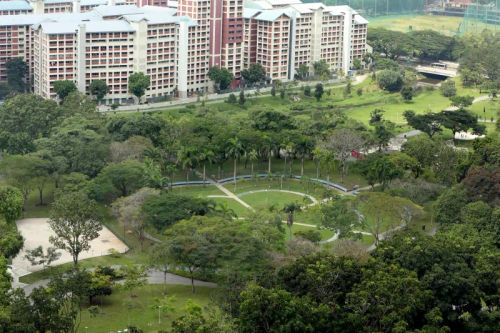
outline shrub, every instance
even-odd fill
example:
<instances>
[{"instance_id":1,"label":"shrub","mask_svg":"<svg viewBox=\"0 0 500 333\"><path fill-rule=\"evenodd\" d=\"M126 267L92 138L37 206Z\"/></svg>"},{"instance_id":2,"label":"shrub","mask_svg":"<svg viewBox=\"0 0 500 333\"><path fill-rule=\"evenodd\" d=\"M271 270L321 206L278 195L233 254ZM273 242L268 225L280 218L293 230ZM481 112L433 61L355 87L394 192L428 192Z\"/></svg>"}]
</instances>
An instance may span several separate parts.
<instances>
[{"instance_id":1,"label":"shrub","mask_svg":"<svg viewBox=\"0 0 500 333\"><path fill-rule=\"evenodd\" d=\"M452 80L446 80L441 84L440 89L441 94L445 97L451 97L456 95L457 90L455 84L456 83Z\"/></svg>"},{"instance_id":2,"label":"shrub","mask_svg":"<svg viewBox=\"0 0 500 333\"><path fill-rule=\"evenodd\" d=\"M312 229L310 230L304 230L298 231L294 233L296 237L299 237L310 241L316 244L320 242L321 238L321 234L318 230L314 230Z\"/></svg>"},{"instance_id":3,"label":"shrub","mask_svg":"<svg viewBox=\"0 0 500 333\"><path fill-rule=\"evenodd\" d=\"M377 80L378 84L381 89L386 90L392 92L400 91L403 85L403 79L400 73L400 72L389 70L382 70L378 75Z\"/></svg>"},{"instance_id":4,"label":"shrub","mask_svg":"<svg viewBox=\"0 0 500 333\"><path fill-rule=\"evenodd\" d=\"M309 86L305 86L304 89L304 95L307 96L311 96L311 87Z\"/></svg>"}]
</instances>

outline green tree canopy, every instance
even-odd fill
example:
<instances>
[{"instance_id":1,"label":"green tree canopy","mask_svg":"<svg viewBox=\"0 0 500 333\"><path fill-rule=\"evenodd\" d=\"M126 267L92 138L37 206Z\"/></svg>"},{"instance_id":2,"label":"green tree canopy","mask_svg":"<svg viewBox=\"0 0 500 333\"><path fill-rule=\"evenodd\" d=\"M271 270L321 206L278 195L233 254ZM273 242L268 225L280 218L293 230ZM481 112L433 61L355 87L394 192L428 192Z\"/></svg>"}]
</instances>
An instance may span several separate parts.
<instances>
[{"instance_id":1,"label":"green tree canopy","mask_svg":"<svg viewBox=\"0 0 500 333\"><path fill-rule=\"evenodd\" d=\"M205 215L212 211L215 206L215 202L205 199L197 198L169 193L165 193L165 194L149 196L145 201L142 210L145 215L147 223L159 230L164 230L168 227L181 220L189 218L194 215Z\"/></svg>"},{"instance_id":2,"label":"green tree canopy","mask_svg":"<svg viewBox=\"0 0 500 333\"><path fill-rule=\"evenodd\" d=\"M4 216L3 217L7 223L12 223L21 216L23 207L24 201L23 193L18 189L14 187L10 186L0 186L0 216Z\"/></svg>"},{"instance_id":3,"label":"green tree canopy","mask_svg":"<svg viewBox=\"0 0 500 333\"><path fill-rule=\"evenodd\" d=\"M50 242L55 246L70 253L73 259L74 266L77 266L80 253L90 249L90 241L98 237L102 228L101 219L98 211L96 202L90 199L84 194L77 192L62 195L54 201L50 214L49 225L55 235L50 237Z\"/></svg>"},{"instance_id":4,"label":"green tree canopy","mask_svg":"<svg viewBox=\"0 0 500 333\"><path fill-rule=\"evenodd\" d=\"M103 98L108 94L110 89L107 85L105 80L94 80L90 83L89 87L89 91L93 97L94 95L98 102L102 101Z\"/></svg>"},{"instance_id":5,"label":"green tree canopy","mask_svg":"<svg viewBox=\"0 0 500 333\"><path fill-rule=\"evenodd\" d=\"M214 66L215 67L211 67L208 73L208 77L213 81L214 81L217 86L217 90L219 91L227 89L234 79L234 75L230 72L229 72L227 68L223 67L219 68Z\"/></svg>"},{"instance_id":6,"label":"green tree canopy","mask_svg":"<svg viewBox=\"0 0 500 333\"><path fill-rule=\"evenodd\" d=\"M39 96L28 94L21 94L13 97L5 101L0 107L0 150L4 150L11 154L26 154L35 150L35 145L34 141L42 137L46 137L50 135L54 126L60 123L61 110L54 101L45 99Z\"/></svg>"},{"instance_id":7,"label":"green tree canopy","mask_svg":"<svg viewBox=\"0 0 500 333\"><path fill-rule=\"evenodd\" d=\"M98 201L109 202L116 198L121 196L124 197L136 191L144 185L144 168L143 164L135 160L125 160L118 163L111 163L104 167L96 178L91 183L90 188L91 196L98 200Z\"/></svg>"},{"instance_id":8,"label":"green tree canopy","mask_svg":"<svg viewBox=\"0 0 500 333\"><path fill-rule=\"evenodd\" d=\"M53 82L53 88L59 98L60 102L64 101L67 96L72 92L76 91L78 89L77 88L74 82L69 80L62 80L58 81Z\"/></svg>"},{"instance_id":9,"label":"green tree canopy","mask_svg":"<svg viewBox=\"0 0 500 333\"><path fill-rule=\"evenodd\" d=\"M26 89L26 84L25 79L28 72L28 67L26 62L20 57L16 57L14 58L10 58L5 64L7 75L7 80L9 88L15 91L20 92L24 92Z\"/></svg>"},{"instance_id":10,"label":"green tree canopy","mask_svg":"<svg viewBox=\"0 0 500 333\"><path fill-rule=\"evenodd\" d=\"M146 90L150 85L150 77L147 75L141 72L137 72L130 75L128 79L128 92L133 95L137 97L138 101L138 103L140 103L141 97L144 96Z\"/></svg>"},{"instance_id":11,"label":"green tree canopy","mask_svg":"<svg viewBox=\"0 0 500 333\"><path fill-rule=\"evenodd\" d=\"M241 74L244 80L249 83L252 84L260 83L266 80L266 72L263 66L259 63L255 63L250 65L248 69L246 69L242 70Z\"/></svg>"}]
</instances>

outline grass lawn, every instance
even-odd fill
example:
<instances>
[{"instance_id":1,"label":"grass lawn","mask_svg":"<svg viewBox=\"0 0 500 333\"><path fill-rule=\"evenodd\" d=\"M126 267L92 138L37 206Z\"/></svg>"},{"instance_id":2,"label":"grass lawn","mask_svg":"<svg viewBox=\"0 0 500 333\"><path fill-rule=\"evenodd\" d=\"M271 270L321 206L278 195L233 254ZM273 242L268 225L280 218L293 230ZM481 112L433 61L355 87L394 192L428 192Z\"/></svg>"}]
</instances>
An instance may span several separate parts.
<instances>
[{"instance_id":1,"label":"grass lawn","mask_svg":"<svg viewBox=\"0 0 500 333\"><path fill-rule=\"evenodd\" d=\"M308 194L318 199L320 198L326 187L313 182L296 180L284 178L282 182L279 178L268 179L267 177L262 179L242 180L237 181L236 188L232 182L224 184L224 187L236 194L238 194L250 191L268 189L280 189L294 191ZM245 196L241 199L246 201Z\"/></svg>"},{"instance_id":2,"label":"grass lawn","mask_svg":"<svg viewBox=\"0 0 500 333\"><path fill-rule=\"evenodd\" d=\"M239 217L245 217L249 213L249 209L242 205L237 201L233 199L228 197L229 198L207 198L214 201L218 204L226 206L229 209L233 210L235 214Z\"/></svg>"},{"instance_id":3,"label":"grass lawn","mask_svg":"<svg viewBox=\"0 0 500 333\"><path fill-rule=\"evenodd\" d=\"M162 297L163 285L148 285L139 288L134 293L139 297L131 298L130 293L119 288L115 289L112 295L102 298L104 304L100 307L101 313L93 319L85 308L82 312L82 321L80 326L78 332L87 333L85 327L88 327L88 332L114 332L125 329L129 323L144 330L145 333L156 332L161 329L166 330L171 328L171 322L175 319L183 315L186 304L189 300L205 308L210 302L210 294L215 291L213 288L203 287L197 287L195 295L191 293L191 287L183 285L167 285L167 292L168 296L175 296L176 300L170 304L175 311L162 314L161 319L161 324L158 324L158 311L150 308L154 303L154 297Z\"/></svg>"},{"instance_id":4,"label":"grass lawn","mask_svg":"<svg viewBox=\"0 0 500 333\"><path fill-rule=\"evenodd\" d=\"M205 185L207 186L199 185L190 185L188 186L181 186L172 188L172 193L195 197L204 198L209 195L226 195L221 191L214 185Z\"/></svg>"},{"instance_id":5,"label":"grass lawn","mask_svg":"<svg viewBox=\"0 0 500 333\"><path fill-rule=\"evenodd\" d=\"M481 119L488 120L488 121L492 119L498 121L500 117L500 98L497 98L493 100L490 99L485 101L481 101L473 104L470 108L471 112L477 115Z\"/></svg>"},{"instance_id":6,"label":"grass lawn","mask_svg":"<svg viewBox=\"0 0 500 333\"><path fill-rule=\"evenodd\" d=\"M375 243L375 238L371 235L369 235L363 234L362 236L361 243L365 244L364 245L370 246Z\"/></svg>"},{"instance_id":7,"label":"grass lawn","mask_svg":"<svg viewBox=\"0 0 500 333\"><path fill-rule=\"evenodd\" d=\"M392 16L383 16L369 19L370 21L369 28L384 28L397 31L405 32L409 32L411 26L413 30L423 30L430 29L441 33L450 36L457 34L460 24L464 19L461 17L441 16L435 15L394 15ZM477 28L478 33L487 27L493 31L495 31L495 25L487 25L480 23ZM471 26L467 27L469 32L476 32L475 26ZM498 26L496 28L498 32L500 29Z\"/></svg>"},{"instance_id":8,"label":"grass lawn","mask_svg":"<svg viewBox=\"0 0 500 333\"><path fill-rule=\"evenodd\" d=\"M247 203L257 211L266 210L273 206L279 209L283 208L284 205L289 203L296 202L300 204L309 204L312 202L309 198L301 196L296 194L283 192L277 192L268 191L264 192L261 192L246 194L240 197L243 201Z\"/></svg>"},{"instance_id":9,"label":"grass lawn","mask_svg":"<svg viewBox=\"0 0 500 333\"><path fill-rule=\"evenodd\" d=\"M315 229L320 232L322 241L330 238L333 237L334 233L333 231L324 229ZM292 228L292 230L293 234L294 234L299 231L307 231L316 228L311 227L294 224ZM289 236L289 229L290 228L286 227L286 234L288 238Z\"/></svg>"}]
</instances>

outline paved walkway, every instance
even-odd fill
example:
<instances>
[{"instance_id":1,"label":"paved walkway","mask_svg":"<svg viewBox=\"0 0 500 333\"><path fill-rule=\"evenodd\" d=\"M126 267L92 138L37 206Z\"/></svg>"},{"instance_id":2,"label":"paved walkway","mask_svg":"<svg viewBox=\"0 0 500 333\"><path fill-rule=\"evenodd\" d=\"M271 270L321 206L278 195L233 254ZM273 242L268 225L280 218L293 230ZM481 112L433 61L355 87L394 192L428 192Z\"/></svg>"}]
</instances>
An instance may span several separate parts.
<instances>
[{"instance_id":1,"label":"paved walkway","mask_svg":"<svg viewBox=\"0 0 500 333\"><path fill-rule=\"evenodd\" d=\"M486 95L484 95L475 98L472 103L476 103L482 101L484 101L490 99L490 96ZM445 109L447 111L454 111L459 109L459 108L455 106L451 106Z\"/></svg>"},{"instance_id":2,"label":"paved walkway","mask_svg":"<svg viewBox=\"0 0 500 333\"><path fill-rule=\"evenodd\" d=\"M236 195L232 192L230 191L219 183L217 182L212 182L216 187L227 195L227 197L231 198L235 200L245 207L253 211L255 211L253 207L252 207L248 204L242 200Z\"/></svg>"},{"instance_id":3,"label":"paved walkway","mask_svg":"<svg viewBox=\"0 0 500 333\"><path fill-rule=\"evenodd\" d=\"M166 283L172 285L191 285L191 279L186 277L181 276L169 273L167 272ZM164 281L163 272L155 270L148 270L147 274L147 278L148 284L163 284ZM17 285L16 287L19 287L23 289L28 296L35 288L47 286L50 280L48 279L43 279L28 285L24 284ZM194 280L194 286L218 287L215 283L197 280ZM115 269L119 269L121 267L118 265L111 266ZM92 271L96 268L91 268L90 271ZM122 283L119 280L118 283Z\"/></svg>"}]
</instances>

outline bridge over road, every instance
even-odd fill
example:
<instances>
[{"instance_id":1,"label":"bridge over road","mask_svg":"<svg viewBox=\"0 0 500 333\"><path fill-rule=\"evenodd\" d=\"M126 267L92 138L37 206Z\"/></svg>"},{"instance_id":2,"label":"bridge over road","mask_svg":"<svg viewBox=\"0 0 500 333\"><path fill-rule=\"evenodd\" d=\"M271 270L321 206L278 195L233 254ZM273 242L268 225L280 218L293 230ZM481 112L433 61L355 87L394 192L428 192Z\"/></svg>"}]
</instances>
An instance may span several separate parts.
<instances>
[{"instance_id":1,"label":"bridge over road","mask_svg":"<svg viewBox=\"0 0 500 333\"><path fill-rule=\"evenodd\" d=\"M434 76L447 77L445 78L452 77L456 77L458 70L457 66L453 63L449 63L439 62L440 63L435 63L427 65L419 65L415 68L418 72L428 76Z\"/></svg>"}]
</instances>

